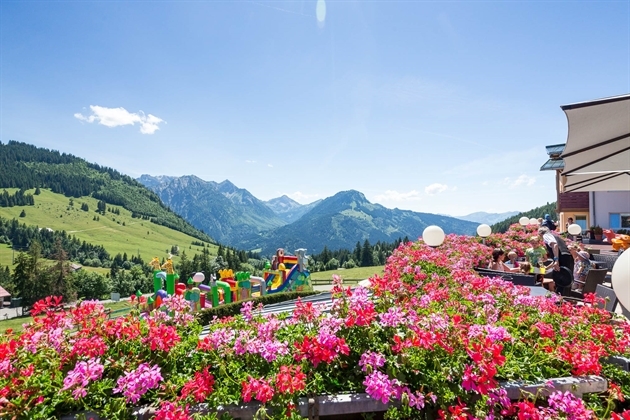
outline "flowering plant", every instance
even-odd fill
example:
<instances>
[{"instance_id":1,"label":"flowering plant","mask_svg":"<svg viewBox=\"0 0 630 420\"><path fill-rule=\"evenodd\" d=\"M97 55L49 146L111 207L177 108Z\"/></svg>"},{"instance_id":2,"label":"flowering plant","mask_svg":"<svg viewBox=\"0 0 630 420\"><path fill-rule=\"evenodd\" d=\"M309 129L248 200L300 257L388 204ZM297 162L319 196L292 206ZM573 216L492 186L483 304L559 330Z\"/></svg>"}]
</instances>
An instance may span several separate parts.
<instances>
[{"instance_id":1,"label":"flowering plant","mask_svg":"<svg viewBox=\"0 0 630 420\"><path fill-rule=\"evenodd\" d=\"M364 393L384 403L390 403L389 418L495 419L624 418L625 401L630 395L630 375L600 362L610 355L630 355L630 324L611 322L611 314L595 306L573 306L557 297L530 297L528 289L497 279L479 277L472 269L488 258L489 248L473 238L450 235L438 250L419 242L402 244L389 259L382 276L371 277L371 288L348 288L335 276L330 305L318 305L298 300L293 314L265 315L250 302L244 304L239 316L212 320L200 339L201 328L178 297L166 300L163 310L144 318L137 313L111 320L97 302L85 302L67 311L60 310L58 301L52 297L35 305L35 321L20 333L0 336L0 417L39 419L82 410L96 411L111 419L129 418L133 405L154 405L156 419L193 419L194 405L204 402L210 410L228 405L257 402L270 410L259 413L278 418L298 417L297 397L341 393ZM557 390L547 398L532 396L511 402L500 382L512 380L540 381L571 375L603 375L611 381L609 393L580 399ZM509 233L496 240L517 249L528 233L517 237Z\"/></svg>"}]
</instances>

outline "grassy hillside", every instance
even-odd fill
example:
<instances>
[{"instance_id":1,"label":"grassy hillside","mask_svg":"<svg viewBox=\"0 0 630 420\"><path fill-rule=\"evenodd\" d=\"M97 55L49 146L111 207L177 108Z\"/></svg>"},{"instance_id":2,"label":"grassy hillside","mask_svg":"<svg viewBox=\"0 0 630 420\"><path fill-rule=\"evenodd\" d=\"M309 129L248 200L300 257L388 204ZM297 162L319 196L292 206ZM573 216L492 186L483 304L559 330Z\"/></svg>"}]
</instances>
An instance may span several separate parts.
<instances>
[{"instance_id":1,"label":"grassy hillside","mask_svg":"<svg viewBox=\"0 0 630 420\"><path fill-rule=\"evenodd\" d=\"M130 256L140 254L145 261L149 261L153 256L166 257L172 246L177 246L189 255L201 252L201 246L190 245L197 239L178 231L140 219L131 217L131 212L120 206L108 205L109 208L118 209L120 214L108 212L104 215L95 212L98 200L91 197L73 198L73 206L69 206L70 198L57 194L45 189L41 189L41 194L35 197L35 206L0 207L0 217L8 219L16 218L22 223L57 230L63 230L83 241L104 246L112 257L118 253L126 253ZM10 265L12 250L4 244L0 249L0 265ZM210 253L216 255L217 247L211 244ZM84 203L88 205L89 211L83 211L80 206ZM18 217L23 209L26 213L26 217ZM7 189L11 194L16 189ZM95 215L99 219L94 221ZM34 189L27 192L33 193ZM178 257L174 257L175 263Z\"/></svg>"},{"instance_id":2,"label":"grassy hillside","mask_svg":"<svg viewBox=\"0 0 630 420\"><path fill-rule=\"evenodd\" d=\"M26 190L37 187L49 189L53 192L76 198L90 196L103 201L109 205L119 205L135 213L136 217L159 225L166 226L206 242L213 241L208 235L195 228L164 205L157 195L132 178L111 168L102 167L71 155L10 140L7 144L0 143L0 188L22 188Z\"/></svg>"}]
</instances>

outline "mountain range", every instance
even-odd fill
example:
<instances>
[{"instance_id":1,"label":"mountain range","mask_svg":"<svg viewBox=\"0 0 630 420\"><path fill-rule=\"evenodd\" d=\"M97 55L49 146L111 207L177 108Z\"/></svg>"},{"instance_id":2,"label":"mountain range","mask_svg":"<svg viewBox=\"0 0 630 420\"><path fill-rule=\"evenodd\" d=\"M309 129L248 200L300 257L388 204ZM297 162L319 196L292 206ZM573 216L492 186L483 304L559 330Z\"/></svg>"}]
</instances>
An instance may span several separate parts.
<instances>
[{"instance_id":1,"label":"mountain range","mask_svg":"<svg viewBox=\"0 0 630 420\"><path fill-rule=\"evenodd\" d=\"M340 192L331 197L303 206L285 195L265 202L256 198L245 189L238 188L228 180L219 183L203 180L195 176L174 177L142 175L138 181L154 191L167 206L182 216L194 226L208 234L219 242L241 249L261 251L265 255L282 246L291 252L298 248L306 248L312 253L321 252L326 245L330 249L348 248L353 249L357 242L368 240L372 243L380 241L390 242L406 237L413 240L419 237L428 225L440 225L446 233L474 234L478 223L441 215L386 208L382 205L369 202L362 193L354 190Z\"/></svg>"},{"instance_id":2,"label":"mountain range","mask_svg":"<svg viewBox=\"0 0 630 420\"><path fill-rule=\"evenodd\" d=\"M500 222L515 215L521 213L517 211L509 211L511 212L497 213L477 212L473 213L463 216L454 216L459 219L480 223L484 223L490 225Z\"/></svg>"}]
</instances>

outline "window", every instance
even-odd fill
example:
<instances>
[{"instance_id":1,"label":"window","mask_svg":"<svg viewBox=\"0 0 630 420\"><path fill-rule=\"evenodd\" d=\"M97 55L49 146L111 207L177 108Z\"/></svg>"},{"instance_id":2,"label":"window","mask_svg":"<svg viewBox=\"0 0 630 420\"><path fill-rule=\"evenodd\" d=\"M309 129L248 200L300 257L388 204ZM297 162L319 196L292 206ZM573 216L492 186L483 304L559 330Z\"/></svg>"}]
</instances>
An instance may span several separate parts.
<instances>
[{"instance_id":1,"label":"window","mask_svg":"<svg viewBox=\"0 0 630 420\"><path fill-rule=\"evenodd\" d=\"M579 225L581 227L582 231L586 231L587 229L587 223L586 216L584 215L576 215L575 218L575 224Z\"/></svg>"},{"instance_id":2,"label":"window","mask_svg":"<svg viewBox=\"0 0 630 420\"><path fill-rule=\"evenodd\" d=\"M611 229L626 228L624 229L630 228L630 213L610 213L609 218L609 224Z\"/></svg>"}]
</instances>

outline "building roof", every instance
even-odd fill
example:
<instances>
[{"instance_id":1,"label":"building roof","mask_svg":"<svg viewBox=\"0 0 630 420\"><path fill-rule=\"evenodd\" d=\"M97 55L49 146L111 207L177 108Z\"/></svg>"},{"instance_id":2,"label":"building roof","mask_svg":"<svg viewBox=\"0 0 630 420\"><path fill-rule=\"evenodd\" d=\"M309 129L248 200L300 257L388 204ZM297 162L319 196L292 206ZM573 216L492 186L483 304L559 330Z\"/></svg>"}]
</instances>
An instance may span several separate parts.
<instances>
[{"instance_id":1,"label":"building roof","mask_svg":"<svg viewBox=\"0 0 630 420\"><path fill-rule=\"evenodd\" d=\"M565 149L566 143L562 143L562 144L551 145L547 146L546 147L547 154L551 157L559 157Z\"/></svg>"},{"instance_id":2,"label":"building roof","mask_svg":"<svg viewBox=\"0 0 630 420\"><path fill-rule=\"evenodd\" d=\"M5 289L0 286L0 298L3 299L6 297L10 297L11 296Z\"/></svg>"},{"instance_id":3,"label":"building roof","mask_svg":"<svg viewBox=\"0 0 630 420\"><path fill-rule=\"evenodd\" d=\"M563 159L549 159L546 163L542 165L540 169L541 171L548 170L560 170L564 168L564 163Z\"/></svg>"},{"instance_id":4,"label":"building roof","mask_svg":"<svg viewBox=\"0 0 630 420\"><path fill-rule=\"evenodd\" d=\"M540 169L541 171L550 170L562 170L564 167L564 160L560 157L564 150L566 145L565 143L560 144L550 145L546 146L546 151L549 157L548 161L543 164Z\"/></svg>"}]
</instances>

